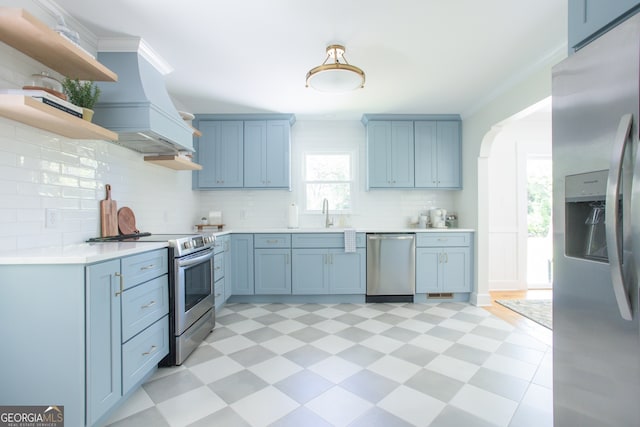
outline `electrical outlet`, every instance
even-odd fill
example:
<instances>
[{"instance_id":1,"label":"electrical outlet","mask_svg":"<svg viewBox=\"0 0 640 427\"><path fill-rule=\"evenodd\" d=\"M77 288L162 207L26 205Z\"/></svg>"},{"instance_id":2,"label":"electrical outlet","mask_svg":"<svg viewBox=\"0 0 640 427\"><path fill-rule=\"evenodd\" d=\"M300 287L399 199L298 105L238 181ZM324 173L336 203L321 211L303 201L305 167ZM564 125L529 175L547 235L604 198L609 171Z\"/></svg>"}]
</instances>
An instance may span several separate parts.
<instances>
[{"instance_id":1,"label":"electrical outlet","mask_svg":"<svg viewBox=\"0 0 640 427\"><path fill-rule=\"evenodd\" d=\"M58 228L60 220L60 214L58 209L47 208L49 209L45 209L45 227L48 228Z\"/></svg>"}]
</instances>

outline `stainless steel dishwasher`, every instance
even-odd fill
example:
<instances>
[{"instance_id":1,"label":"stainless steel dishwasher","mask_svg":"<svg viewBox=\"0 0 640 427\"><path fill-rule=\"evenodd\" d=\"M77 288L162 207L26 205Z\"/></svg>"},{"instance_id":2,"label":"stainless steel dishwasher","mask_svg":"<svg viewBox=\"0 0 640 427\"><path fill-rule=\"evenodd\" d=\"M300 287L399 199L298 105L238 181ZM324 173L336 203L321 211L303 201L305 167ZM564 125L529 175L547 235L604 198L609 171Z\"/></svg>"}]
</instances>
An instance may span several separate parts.
<instances>
[{"instance_id":1,"label":"stainless steel dishwasher","mask_svg":"<svg viewBox=\"0 0 640 427\"><path fill-rule=\"evenodd\" d=\"M407 233L382 233L378 234L367 234L367 279L366 302L413 302L415 291L415 234Z\"/></svg>"}]
</instances>

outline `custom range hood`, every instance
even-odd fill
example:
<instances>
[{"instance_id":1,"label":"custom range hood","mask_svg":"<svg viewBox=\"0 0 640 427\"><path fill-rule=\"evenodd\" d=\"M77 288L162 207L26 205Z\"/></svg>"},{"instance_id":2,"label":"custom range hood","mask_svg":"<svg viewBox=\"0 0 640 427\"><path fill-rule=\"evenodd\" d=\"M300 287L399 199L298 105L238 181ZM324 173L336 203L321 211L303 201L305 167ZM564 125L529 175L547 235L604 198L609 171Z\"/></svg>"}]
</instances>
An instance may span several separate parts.
<instances>
[{"instance_id":1,"label":"custom range hood","mask_svg":"<svg viewBox=\"0 0 640 427\"><path fill-rule=\"evenodd\" d=\"M95 107L94 122L119 134L119 144L136 151L147 154L175 154L181 151L193 151L193 129L182 119L167 92L163 76L173 69L140 38L100 39L98 49L98 60L107 67L117 73L119 78L117 83L108 83L96 82L102 93Z\"/></svg>"}]
</instances>

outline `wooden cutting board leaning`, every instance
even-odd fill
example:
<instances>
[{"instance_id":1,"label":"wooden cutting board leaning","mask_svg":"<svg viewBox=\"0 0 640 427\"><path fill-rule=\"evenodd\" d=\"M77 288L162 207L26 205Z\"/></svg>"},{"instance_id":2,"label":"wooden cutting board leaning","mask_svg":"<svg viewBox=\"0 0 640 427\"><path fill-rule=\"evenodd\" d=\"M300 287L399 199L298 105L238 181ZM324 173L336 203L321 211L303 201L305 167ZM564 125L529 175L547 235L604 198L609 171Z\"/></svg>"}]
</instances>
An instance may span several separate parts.
<instances>
[{"instance_id":1,"label":"wooden cutting board leaning","mask_svg":"<svg viewBox=\"0 0 640 427\"><path fill-rule=\"evenodd\" d=\"M117 206L116 201L111 199L111 188L110 184L105 184L106 194L106 199L100 201L100 209L101 231L102 237L117 236L118 234L118 229Z\"/></svg>"},{"instance_id":2,"label":"wooden cutting board leaning","mask_svg":"<svg viewBox=\"0 0 640 427\"><path fill-rule=\"evenodd\" d=\"M132 210L128 207L122 207L118 212L118 227L122 235L136 234L140 232L136 227L135 220L135 216Z\"/></svg>"}]
</instances>

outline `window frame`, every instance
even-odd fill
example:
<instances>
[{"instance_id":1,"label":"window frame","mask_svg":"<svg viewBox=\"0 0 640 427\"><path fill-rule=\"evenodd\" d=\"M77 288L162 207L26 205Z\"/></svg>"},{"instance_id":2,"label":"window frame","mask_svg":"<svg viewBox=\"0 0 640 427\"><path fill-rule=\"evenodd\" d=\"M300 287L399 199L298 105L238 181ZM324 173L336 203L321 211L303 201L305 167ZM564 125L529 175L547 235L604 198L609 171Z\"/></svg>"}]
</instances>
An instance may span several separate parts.
<instances>
[{"instance_id":1,"label":"window frame","mask_svg":"<svg viewBox=\"0 0 640 427\"><path fill-rule=\"evenodd\" d=\"M337 209L333 206L329 205L329 212L337 214L352 214L354 210L355 197L355 180L356 176L355 163L355 153L351 150L332 150L324 151L314 150L304 151L302 157L302 180L301 199L302 212L309 214L322 214L322 209L309 209L307 205L307 184L334 184L345 183L349 185L350 203L350 209ZM349 156L350 180L328 181L307 180L307 157L315 155L344 155Z\"/></svg>"}]
</instances>

